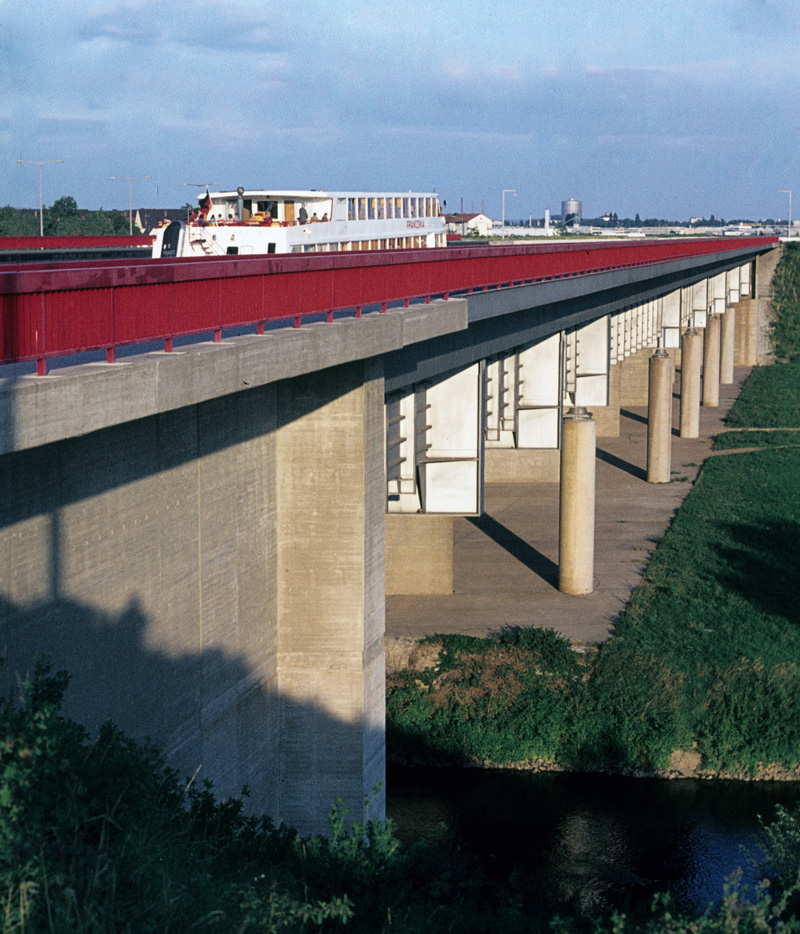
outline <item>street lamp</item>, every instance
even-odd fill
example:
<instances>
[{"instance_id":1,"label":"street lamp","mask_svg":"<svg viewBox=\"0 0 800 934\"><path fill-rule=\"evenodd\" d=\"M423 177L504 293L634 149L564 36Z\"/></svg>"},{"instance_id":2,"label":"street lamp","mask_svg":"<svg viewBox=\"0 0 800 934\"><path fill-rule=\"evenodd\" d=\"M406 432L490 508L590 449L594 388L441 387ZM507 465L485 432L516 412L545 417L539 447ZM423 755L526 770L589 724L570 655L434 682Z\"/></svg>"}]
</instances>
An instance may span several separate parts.
<instances>
[{"instance_id":1,"label":"street lamp","mask_svg":"<svg viewBox=\"0 0 800 934\"><path fill-rule=\"evenodd\" d=\"M516 191L509 189L503 189L502 194L502 220L501 222L502 232L501 236L504 240L505 236L505 193L512 193L516 197Z\"/></svg>"},{"instance_id":2,"label":"street lamp","mask_svg":"<svg viewBox=\"0 0 800 934\"><path fill-rule=\"evenodd\" d=\"M63 163L64 160L32 161L19 159L17 164L34 164L39 166L39 185L40 207L40 236L43 236L43 214L42 191L42 166L46 164L56 164Z\"/></svg>"},{"instance_id":3,"label":"street lamp","mask_svg":"<svg viewBox=\"0 0 800 934\"><path fill-rule=\"evenodd\" d=\"M122 177L110 176L110 180L127 180L129 183L129 235L132 236L132 181L135 180L150 179L152 176L128 177Z\"/></svg>"},{"instance_id":4,"label":"street lamp","mask_svg":"<svg viewBox=\"0 0 800 934\"><path fill-rule=\"evenodd\" d=\"M792 190L779 190L778 194L779 193L787 193L789 196L789 208L787 230L787 237L791 237L791 212Z\"/></svg>"}]
</instances>

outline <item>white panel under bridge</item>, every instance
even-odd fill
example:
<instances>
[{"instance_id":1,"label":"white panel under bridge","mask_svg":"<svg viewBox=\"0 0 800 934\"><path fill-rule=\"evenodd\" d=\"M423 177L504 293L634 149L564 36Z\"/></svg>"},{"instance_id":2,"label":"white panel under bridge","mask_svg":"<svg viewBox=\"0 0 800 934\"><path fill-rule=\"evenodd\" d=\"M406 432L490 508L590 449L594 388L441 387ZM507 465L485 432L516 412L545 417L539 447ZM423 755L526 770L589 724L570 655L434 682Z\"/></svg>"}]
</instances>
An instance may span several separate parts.
<instances>
[{"instance_id":1,"label":"white panel under bridge","mask_svg":"<svg viewBox=\"0 0 800 934\"><path fill-rule=\"evenodd\" d=\"M448 515L479 515L483 508L483 419L483 364L476 363L463 369L449 373L438 379L417 384L387 397L386 410L388 512Z\"/></svg>"}]
</instances>

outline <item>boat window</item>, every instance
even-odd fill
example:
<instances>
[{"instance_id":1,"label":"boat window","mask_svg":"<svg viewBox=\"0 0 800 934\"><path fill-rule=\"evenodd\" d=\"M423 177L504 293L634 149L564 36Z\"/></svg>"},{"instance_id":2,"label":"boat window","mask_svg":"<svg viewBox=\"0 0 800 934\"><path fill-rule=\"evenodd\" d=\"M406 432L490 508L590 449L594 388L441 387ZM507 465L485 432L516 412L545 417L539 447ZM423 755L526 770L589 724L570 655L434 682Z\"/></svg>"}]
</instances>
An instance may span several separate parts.
<instances>
[{"instance_id":1,"label":"boat window","mask_svg":"<svg viewBox=\"0 0 800 934\"><path fill-rule=\"evenodd\" d=\"M348 220L356 220L356 198L348 198Z\"/></svg>"},{"instance_id":2,"label":"boat window","mask_svg":"<svg viewBox=\"0 0 800 934\"><path fill-rule=\"evenodd\" d=\"M376 198L368 198L368 219L372 220L376 218Z\"/></svg>"},{"instance_id":3,"label":"boat window","mask_svg":"<svg viewBox=\"0 0 800 934\"><path fill-rule=\"evenodd\" d=\"M269 214L275 221L278 217L278 202L275 200L270 200L266 201L257 201L257 212L265 216Z\"/></svg>"},{"instance_id":4,"label":"boat window","mask_svg":"<svg viewBox=\"0 0 800 934\"><path fill-rule=\"evenodd\" d=\"M295 203L292 201L283 201L284 209L284 219L288 224L293 225L295 221Z\"/></svg>"},{"instance_id":5,"label":"boat window","mask_svg":"<svg viewBox=\"0 0 800 934\"><path fill-rule=\"evenodd\" d=\"M358 203L359 210L358 219L361 220L366 220L366 206L367 198L358 198L359 205Z\"/></svg>"},{"instance_id":6,"label":"boat window","mask_svg":"<svg viewBox=\"0 0 800 934\"><path fill-rule=\"evenodd\" d=\"M402 214L401 216L405 218L410 217L409 210L409 198L402 198Z\"/></svg>"},{"instance_id":7,"label":"boat window","mask_svg":"<svg viewBox=\"0 0 800 934\"><path fill-rule=\"evenodd\" d=\"M425 216L428 217L432 216L432 198L425 198Z\"/></svg>"},{"instance_id":8,"label":"boat window","mask_svg":"<svg viewBox=\"0 0 800 934\"><path fill-rule=\"evenodd\" d=\"M386 198L386 218L389 219L393 218L393 214L394 200L393 198Z\"/></svg>"},{"instance_id":9,"label":"boat window","mask_svg":"<svg viewBox=\"0 0 800 934\"><path fill-rule=\"evenodd\" d=\"M378 219L385 219L385 198L377 198L377 215Z\"/></svg>"}]
</instances>

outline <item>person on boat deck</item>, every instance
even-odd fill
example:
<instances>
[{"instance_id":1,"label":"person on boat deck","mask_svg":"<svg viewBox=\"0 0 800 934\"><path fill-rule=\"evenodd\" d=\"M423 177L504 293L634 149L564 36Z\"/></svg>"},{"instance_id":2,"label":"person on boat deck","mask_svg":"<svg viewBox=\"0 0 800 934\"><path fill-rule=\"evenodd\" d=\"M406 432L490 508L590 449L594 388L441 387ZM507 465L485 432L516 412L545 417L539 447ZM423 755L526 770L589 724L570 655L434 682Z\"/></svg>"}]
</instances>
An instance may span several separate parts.
<instances>
[{"instance_id":1,"label":"person on boat deck","mask_svg":"<svg viewBox=\"0 0 800 934\"><path fill-rule=\"evenodd\" d=\"M303 225L308 223L308 213L305 204L302 204L300 208L298 216L299 224Z\"/></svg>"},{"instance_id":2,"label":"person on boat deck","mask_svg":"<svg viewBox=\"0 0 800 934\"><path fill-rule=\"evenodd\" d=\"M329 221L327 212L325 213L324 213L322 218L321 221L323 222L325 222Z\"/></svg>"},{"instance_id":3,"label":"person on boat deck","mask_svg":"<svg viewBox=\"0 0 800 934\"><path fill-rule=\"evenodd\" d=\"M318 223L319 219L315 211L312 215L311 219L311 223Z\"/></svg>"}]
</instances>

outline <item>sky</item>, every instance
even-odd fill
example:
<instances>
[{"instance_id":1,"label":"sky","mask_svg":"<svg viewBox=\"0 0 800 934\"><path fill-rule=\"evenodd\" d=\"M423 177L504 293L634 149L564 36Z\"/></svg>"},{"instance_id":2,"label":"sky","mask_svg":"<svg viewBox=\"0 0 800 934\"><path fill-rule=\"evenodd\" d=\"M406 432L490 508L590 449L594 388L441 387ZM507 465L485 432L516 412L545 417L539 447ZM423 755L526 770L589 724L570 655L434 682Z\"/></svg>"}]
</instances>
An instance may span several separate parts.
<instances>
[{"instance_id":1,"label":"sky","mask_svg":"<svg viewBox=\"0 0 800 934\"><path fill-rule=\"evenodd\" d=\"M800 215L800 0L327 0L0 0L0 206L39 207L39 168L29 162L64 161L42 166L44 204L70 194L82 208L127 208L132 187L134 207L178 207L196 198L197 187L401 191L438 191L451 211L483 211L499 220L504 190L506 219L560 213L561 200L580 199L587 218L612 211L623 217L786 218L789 196L779 190L797 188L796 215Z\"/></svg>"}]
</instances>

